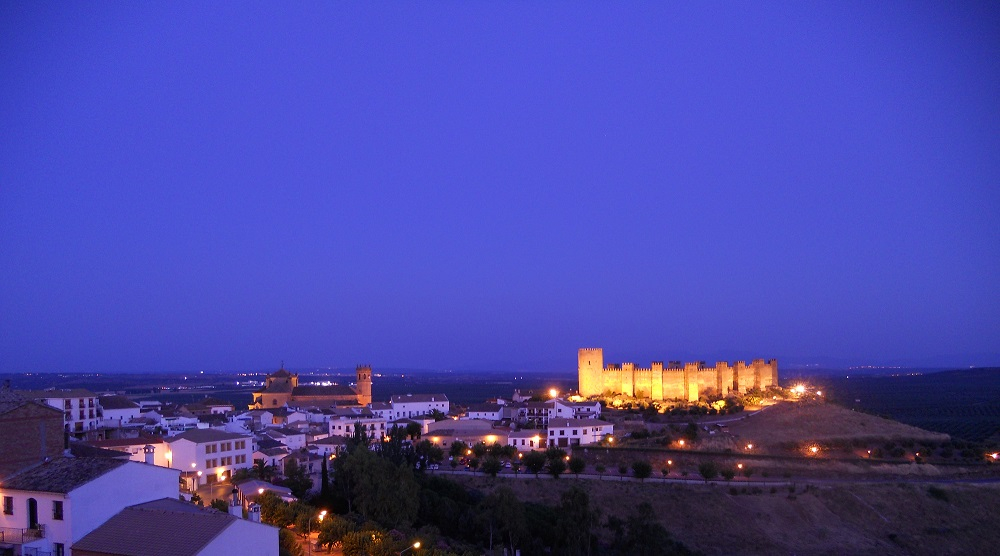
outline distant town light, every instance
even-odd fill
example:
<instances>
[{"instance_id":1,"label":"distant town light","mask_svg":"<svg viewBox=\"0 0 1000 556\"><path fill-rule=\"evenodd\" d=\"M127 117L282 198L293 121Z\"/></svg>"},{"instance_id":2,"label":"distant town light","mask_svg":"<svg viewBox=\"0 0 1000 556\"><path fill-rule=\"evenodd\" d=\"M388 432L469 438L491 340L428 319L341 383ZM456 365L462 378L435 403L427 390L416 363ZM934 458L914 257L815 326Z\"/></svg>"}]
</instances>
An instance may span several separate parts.
<instances>
[{"instance_id":1,"label":"distant town light","mask_svg":"<svg viewBox=\"0 0 1000 556\"><path fill-rule=\"evenodd\" d=\"M822 396L822 391L818 391L816 392L817 396Z\"/></svg>"},{"instance_id":2,"label":"distant town light","mask_svg":"<svg viewBox=\"0 0 1000 556\"><path fill-rule=\"evenodd\" d=\"M673 464L673 461L671 460L667 460L667 465L669 466Z\"/></svg>"},{"instance_id":3,"label":"distant town light","mask_svg":"<svg viewBox=\"0 0 1000 556\"><path fill-rule=\"evenodd\" d=\"M753 449L753 445L752 443L748 443L746 446L747 451L748 450L752 450Z\"/></svg>"},{"instance_id":4,"label":"distant town light","mask_svg":"<svg viewBox=\"0 0 1000 556\"><path fill-rule=\"evenodd\" d=\"M809 451L814 454L816 454L819 450L818 446L814 446L816 445L809 447Z\"/></svg>"},{"instance_id":5,"label":"distant town light","mask_svg":"<svg viewBox=\"0 0 1000 556\"><path fill-rule=\"evenodd\" d=\"M678 441L678 442L680 446L684 446L685 444L685 440L682 439Z\"/></svg>"},{"instance_id":6,"label":"distant town light","mask_svg":"<svg viewBox=\"0 0 1000 556\"><path fill-rule=\"evenodd\" d=\"M556 398L558 394L558 390L554 388L552 388L549 390L549 394L551 398Z\"/></svg>"},{"instance_id":7,"label":"distant town light","mask_svg":"<svg viewBox=\"0 0 1000 556\"><path fill-rule=\"evenodd\" d=\"M801 384L800 384L796 386L795 386L793 390L798 394L800 395L804 393L805 391L805 386Z\"/></svg>"},{"instance_id":8,"label":"distant town light","mask_svg":"<svg viewBox=\"0 0 1000 556\"><path fill-rule=\"evenodd\" d=\"M737 466L737 468L741 470L743 469L743 465L742 463L738 463Z\"/></svg>"}]
</instances>

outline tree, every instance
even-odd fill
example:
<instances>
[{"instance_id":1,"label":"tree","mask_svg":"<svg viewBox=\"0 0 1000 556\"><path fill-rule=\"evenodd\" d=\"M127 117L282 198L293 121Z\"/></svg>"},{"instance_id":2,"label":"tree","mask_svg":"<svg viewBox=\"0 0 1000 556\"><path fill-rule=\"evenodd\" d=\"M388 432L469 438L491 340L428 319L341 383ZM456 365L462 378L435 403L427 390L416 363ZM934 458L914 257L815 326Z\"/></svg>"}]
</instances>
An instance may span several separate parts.
<instances>
[{"instance_id":1,"label":"tree","mask_svg":"<svg viewBox=\"0 0 1000 556\"><path fill-rule=\"evenodd\" d=\"M711 480L718 476L718 468L714 462L709 461L701 463L698 468L699 472L704 479L706 483Z\"/></svg>"},{"instance_id":2,"label":"tree","mask_svg":"<svg viewBox=\"0 0 1000 556\"><path fill-rule=\"evenodd\" d=\"M754 471L753 470L750 466L744 465L741 471L744 477L748 479L752 476Z\"/></svg>"},{"instance_id":3,"label":"tree","mask_svg":"<svg viewBox=\"0 0 1000 556\"><path fill-rule=\"evenodd\" d=\"M279 496L270 491L266 491L257 497L256 502L260 507L261 513L261 522L281 528L291 524L287 510L287 503L282 500Z\"/></svg>"},{"instance_id":4,"label":"tree","mask_svg":"<svg viewBox=\"0 0 1000 556\"><path fill-rule=\"evenodd\" d=\"M652 472L652 466L648 461L642 460L638 460L633 462L631 466L634 476L644 483L644 479L650 477Z\"/></svg>"},{"instance_id":5,"label":"tree","mask_svg":"<svg viewBox=\"0 0 1000 556\"><path fill-rule=\"evenodd\" d=\"M727 481L731 481L735 477L735 473L733 469L728 467L723 469L719 472L722 477Z\"/></svg>"},{"instance_id":6,"label":"tree","mask_svg":"<svg viewBox=\"0 0 1000 556\"><path fill-rule=\"evenodd\" d=\"M503 543L513 554L518 543L527 538L529 533L525 516L525 510L524 506L509 487L504 486L497 489L491 494L484 498L480 505L480 514L486 522L491 541L490 545L491 551L494 530L501 539L503 539Z\"/></svg>"},{"instance_id":7,"label":"tree","mask_svg":"<svg viewBox=\"0 0 1000 556\"><path fill-rule=\"evenodd\" d=\"M312 487L312 480L306 474L304 469L298 465L294 458L288 458L285 468L285 478L282 484L290 489L293 495L299 498L304 498L305 496Z\"/></svg>"},{"instance_id":8,"label":"tree","mask_svg":"<svg viewBox=\"0 0 1000 556\"><path fill-rule=\"evenodd\" d=\"M413 440L419 439L421 435L422 429L419 423L412 422L407 424L405 428L405 432L408 437Z\"/></svg>"},{"instance_id":9,"label":"tree","mask_svg":"<svg viewBox=\"0 0 1000 556\"><path fill-rule=\"evenodd\" d=\"M315 508L308 507L304 509L294 510L295 514L294 523L296 532L299 536L304 537L310 533L316 525L316 515Z\"/></svg>"},{"instance_id":10,"label":"tree","mask_svg":"<svg viewBox=\"0 0 1000 556\"><path fill-rule=\"evenodd\" d=\"M340 516L333 514L328 514L320 524L318 530L318 537L317 542L328 549L337 543L341 542L344 535L355 530L354 524L350 521Z\"/></svg>"},{"instance_id":11,"label":"tree","mask_svg":"<svg viewBox=\"0 0 1000 556\"><path fill-rule=\"evenodd\" d=\"M550 475L557 479L566 469L566 463L564 459L555 459L549 461L548 470Z\"/></svg>"},{"instance_id":12,"label":"tree","mask_svg":"<svg viewBox=\"0 0 1000 556\"><path fill-rule=\"evenodd\" d=\"M422 461L426 464L432 464L439 463L443 460L444 454L443 450L428 440L423 440L416 445L415 450L418 460Z\"/></svg>"},{"instance_id":13,"label":"tree","mask_svg":"<svg viewBox=\"0 0 1000 556\"><path fill-rule=\"evenodd\" d=\"M329 473L327 461L327 457L325 455L321 462L321 473L320 496L324 501L329 499L331 495L329 480Z\"/></svg>"},{"instance_id":14,"label":"tree","mask_svg":"<svg viewBox=\"0 0 1000 556\"><path fill-rule=\"evenodd\" d=\"M353 496L353 506L366 518L379 523L388 528L396 528L408 526L415 520L419 509L419 486L414 478L411 468L407 464L396 465L385 459L379 457L367 450L358 450L347 457L344 468L350 477Z\"/></svg>"},{"instance_id":15,"label":"tree","mask_svg":"<svg viewBox=\"0 0 1000 556\"><path fill-rule=\"evenodd\" d=\"M648 502L643 502L636 507L624 521L615 515L608 518L607 526L614 536L611 544L612 554L635 556L688 555L693 553L683 545L671 539L670 535L664 527L654 519L654 510Z\"/></svg>"},{"instance_id":16,"label":"tree","mask_svg":"<svg viewBox=\"0 0 1000 556\"><path fill-rule=\"evenodd\" d=\"M478 457L474 457L469 460L468 464L474 473L478 468L480 464L480 460Z\"/></svg>"},{"instance_id":17,"label":"tree","mask_svg":"<svg viewBox=\"0 0 1000 556\"><path fill-rule=\"evenodd\" d=\"M583 472L586 466L586 462L583 458L576 456L572 456L568 463L569 470L577 476L582 472Z\"/></svg>"},{"instance_id":18,"label":"tree","mask_svg":"<svg viewBox=\"0 0 1000 556\"><path fill-rule=\"evenodd\" d=\"M254 465L250 474L263 481L268 482L273 480L276 471L274 466L267 464L265 459L254 459Z\"/></svg>"},{"instance_id":19,"label":"tree","mask_svg":"<svg viewBox=\"0 0 1000 556\"><path fill-rule=\"evenodd\" d=\"M502 468L502 464L499 459L493 456L488 456L484 461L482 465L483 472L491 476L495 478Z\"/></svg>"},{"instance_id":20,"label":"tree","mask_svg":"<svg viewBox=\"0 0 1000 556\"><path fill-rule=\"evenodd\" d=\"M595 466L595 471L597 471L599 475L600 478L603 479L603 475L606 471L606 467L603 464L599 463Z\"/></svg>"},{"instance_id":21,"label":"tree","mask_svg":"<svg viewBox=\"0 0 1000 556\"><path fill-rule=\"evenodd\" d=\"M555 537L553 554L571 556L590 554L596 540L592 530L599 524L599 514L596 510L592 510L589 505L589 497L583 489L575 486L562 494L554 529Z\"/></svg>"},{"instance_id":22,"label":"tree","mask_svg":"<svg viewBox=\"0 0 1000 556\"><path fill-rule=\"evenodd\" d=\"M471 447L472 451L474 455L478 458L482 458L486 453L488 449L484 442L478 442Z\"/></svg>"},{"instance_id":23,"label":"tree","mask_svg":"<svg viewBox=\"0 0 1000 556\"><path fill-rule=\"evenodd\" d=\"M698 427L694 422L689 422L684 432L684 436L689 440L687 441L693 442L697 440L699 432Z\"/></svg>"},{"instance_id":24,"label":"tree","mask_svg":"<svg viewBox=\"0 0 1000 556\"><path fill-rule=\"evenodd\" d=\"M279 530L279 556L302 556L303 552L301 547L297 541L294 534L289 530L283 528Z\"/></svg>"},{"instance_id":25,"label":"tree","mask_svg":"<svg viewBox=\"0 0 1000 556\"><path fill-rule=\"evenodd\" d=\"M462 457L466 455L468 450L468 445L461 441L456 441L451 444L449 452L450 456L454 458L458 458Z\"/></svg>"},{"instance_id":26,"label":"tree","mask_svg":"<svg viewBox=\"0 0 1000 556\"><path fill-rule=\"evenodd\" d=\"M214 508L224 513L228 513L229 509L229 504L227 501L220 499L213 499L211 503L210 502L210 507Z\"/></svg>"},{"instance_id":27,"label":"tree","mask_svg":"<svg viewBox=\"0 0 1000 556\"><path fill-rule=\"evenodd\" d=\"M618 465L618 471L623 481L628 472L628 467L623 463Z\"/></svg>"},{"instance_id":28,"label":"tree","mask_svg":"<svg viewBox=\"0 0 1000 556\"><path fill-rule=\"evenodd\" d=\"M535 474L536 478L545 466L546 462L546 457L542 452L532 451L527 453L523 459L523 463L528 471Z\"/></svg>"},{"instance_id":29,"label":"tree","mask_svg":"<svg viewBox=\"0 0 1000 556\"><path fill-rule=\"evenodd\" d=\"M545 455L547 459L551 461L556 460L564 460L566 456L566 451L560 448L556 447L550 447L545 451Z\"/></svg>"}]
</instances>

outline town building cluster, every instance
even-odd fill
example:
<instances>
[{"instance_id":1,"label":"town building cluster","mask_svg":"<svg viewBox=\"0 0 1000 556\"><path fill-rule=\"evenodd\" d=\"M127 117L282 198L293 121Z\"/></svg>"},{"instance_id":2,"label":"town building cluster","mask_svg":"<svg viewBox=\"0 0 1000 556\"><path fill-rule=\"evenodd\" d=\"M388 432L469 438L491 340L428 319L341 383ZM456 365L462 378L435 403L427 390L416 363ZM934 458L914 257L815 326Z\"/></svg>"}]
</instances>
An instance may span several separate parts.
<instances>
[{"instance_id":1,"label":"town building cluster","mask_svg":"<svg viewBox=\"0 0 1000 556\"><path fill-rule=\"evenodd\" d=\"M245 410L213 397L182 405L146 400L136 402L123 395L99 395L84 389L13 391L5 386L0 396L0 495L4 501L0 522L0 554L104 555L149 554L277 554L277 529L260 523L256 498L266 490L290 501L295 499L289 489L276 485L293 463L318 487L323 464L344 450L359 431L373 441L388 438L394 428L410 430L408 442L427 440L446 451L455 443L513 446L518 451L543 450L549 447L571 448L600 442L614 433L613 424L601 420L601 403L594 401L570 401L551 394L545 398L522 396L517 390L511 399L494 399L465 408L454 406L445 394L393 394L384 401L372 401L371 366L358 366L356 386L299 384L299 376L282 368L268 376ZM231 484L230 513L201 509L189 502L208 489ZM167 526L198 534L173 536L162 533ZM260 469L269 469L267 480L260 476ZM257 466L253 478L246 472Z\"/></svg>"}]
</instances>

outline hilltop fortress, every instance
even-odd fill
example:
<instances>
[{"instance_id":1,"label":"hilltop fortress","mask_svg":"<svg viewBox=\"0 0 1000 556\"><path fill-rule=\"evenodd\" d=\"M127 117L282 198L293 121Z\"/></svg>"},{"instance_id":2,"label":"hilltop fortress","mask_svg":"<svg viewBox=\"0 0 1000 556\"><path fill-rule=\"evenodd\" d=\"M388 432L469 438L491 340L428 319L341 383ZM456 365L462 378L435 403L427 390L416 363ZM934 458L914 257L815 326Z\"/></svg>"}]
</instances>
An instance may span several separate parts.
<instances>
[{"instance_id":1,"label":"hilltop fortress","mask_svg":"<svg viewBox=\"0 0 1000 556\"><path fill-rule=\"evenodd\" d=\"M731 393L745 393L753 388L763 389L778 384L778 367L776 359L767 360L754 359L749 366L742 360L731 366L726 362L717 362L713 368L702 362L687 362L672 361L665 367L662 361L652 363L650 368L639 368L630 362L604 366L602 348L584 348L579 350L578 361L579 393L585 397L598 396L610 393L650 399L658 401L676 399L696 401L702 396L720 395L725 396Z\"/></svg>"}]
</instances>

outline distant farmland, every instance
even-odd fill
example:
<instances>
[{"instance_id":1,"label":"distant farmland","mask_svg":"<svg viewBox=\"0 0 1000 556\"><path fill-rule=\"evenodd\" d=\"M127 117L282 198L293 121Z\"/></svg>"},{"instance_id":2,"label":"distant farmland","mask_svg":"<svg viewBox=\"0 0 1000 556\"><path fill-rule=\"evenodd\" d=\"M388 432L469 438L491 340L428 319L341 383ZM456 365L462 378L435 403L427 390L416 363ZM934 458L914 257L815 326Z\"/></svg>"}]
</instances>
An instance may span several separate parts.
<instances>
[{"instance_id":1,"label":"distant farmland","mask_svg":"<svg viewBox=\"0 0 1000 556\"><path fill-rule=\"evenodd\" d=\"M941 432L969 441L1000 440L1000 368L977 368L916 375L869 377L852 375L848 377L816 377L810 381L824 390L824 395L830 400L847 407L890 418L924 429Z\"/></svg>"}]
</instances>

